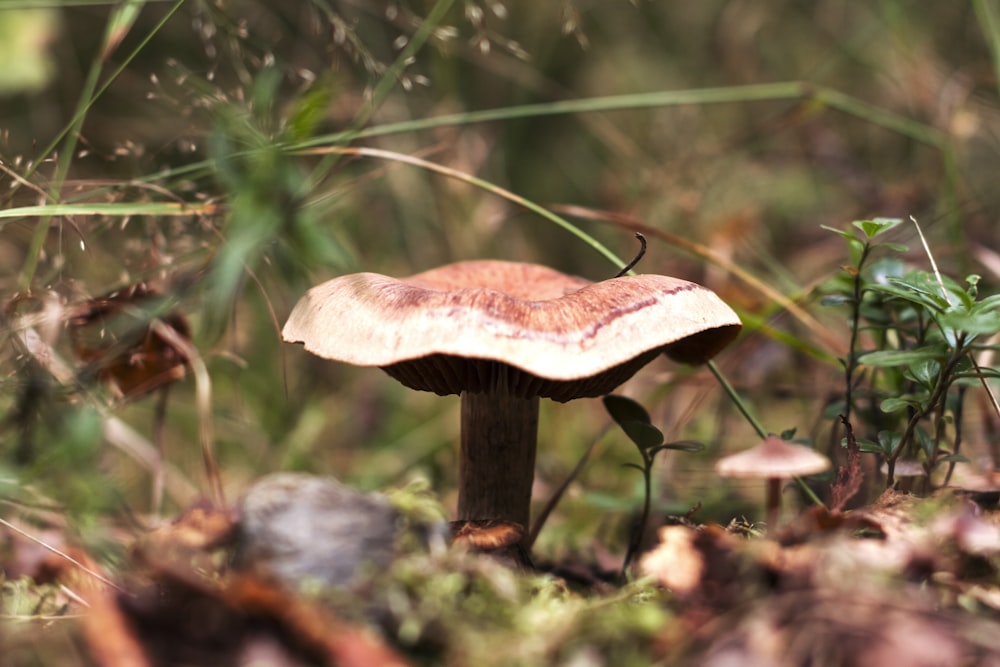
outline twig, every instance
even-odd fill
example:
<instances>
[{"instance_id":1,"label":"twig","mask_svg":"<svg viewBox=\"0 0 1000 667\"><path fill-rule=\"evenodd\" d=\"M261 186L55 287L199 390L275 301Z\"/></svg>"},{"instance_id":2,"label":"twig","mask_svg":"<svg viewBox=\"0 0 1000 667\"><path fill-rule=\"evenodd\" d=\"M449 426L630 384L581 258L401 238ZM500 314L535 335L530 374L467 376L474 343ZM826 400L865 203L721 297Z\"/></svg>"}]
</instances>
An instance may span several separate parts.
<instances>
[{"instance_id":1,"label":"twig","mask_svg":"<svg viewBox=\"0 0 1000 667\"><path fill-rule=\"evenodd\" d=\"M196 398L199 416L199 438L203 460L213 499L219 506L223 506L225 502L221 479L214 448L214 433L211 410L211 380L206 366L200 354L193 344L162 320L154 319L150 324L151 328L185 357L192 370L195 381Z\"/></svg>"},{"instance_id":2,"label":"twig","mask_svg":"<svg viewBox=\"0 0 1000 667\"><path fill-rule=\"evenodd\" d=\"M680 235L671 233L644 223L638 218L629 215L608 211L603 211L575 205L554 205L549 208L558 213L582 219L608 223L624 227L633 231L638 231L650 238L657 238L684 251L699 257L724 270L740 281L754 289L787 312L815 335L825 348L812 351L823 358L831 360L842 355L843 344L834 334L797 303L763 281L741 266L731 261L705 245L697 243Z\"/></svg>"},{"instance_id":3,"label":"twig","mask_svg":"<svg viewBox=\"0 0 1000 667\"><path fill-rule=\"evenodd\" d=\"M306 149L293 153L299 155L326 155L331 154L354 155L393 161L417 167L468 183L492 193L533 212L561 227L572 234L619 267L624 263L619 257L590 235L581 230L568 221L534 202L501 187L462 171L406 154L369 147L342 147L332 146L328 147Z\"/></svg>"},{"instance_id":4,"label":"twig","mask_svg":"<svg viewBox=\"0 0 1000 667\"><path fill-rule=\"evenodd\" d=\"M162 506L165 482L166 440L165 428L166 416L170 384L165 384L159 389L154 410L153 425L153 438L157 456L154 468L152 472L153 480L151 502L151 511L154 516L159 516Z\"/></svg>"},{"instance_id":5,"label":"twig","mask_svg":"<svg viewBox=\"0 0 1000 667\"><path fill-rule=\"evenodd\" d=\"M831 510L842 510L853 496L857 494L861 487L863 476L860 465L860 449L855 437L851 423L846 413L839 416L844 429L847 442L847 460L838 470L836 482L831 486Z\"/></svg>"},{"instance_id":6,"label":"twig","mask_svg":"<svg viewBox=\"0 0 1000 667\"><path fill-rule=\"evenodd\" d=\"M710 360L707 365L710 370L724 390L740 412L747 420L762 439L767 437L768 433L764 429L757 419L751 413L742 398L723 375L715 362Z\"/></svg>"},{"instance_id":7,"label":"twig","mask_svg":"<svg viewBox=\"0 0 1000 667\"><path fill-rule=\"evenodd\" d=\"M36 315L19 318L11 327L16 345L25 352L61 385L66 387L75 386L77 382L74 371L42 337L31 325L25 326L26 322L33 322L43 327L45 323ZM148 470L155 469L156 454L154 446L144 437L119 418L111 415L105 405L92 401L102 418L102 436L112 445L133 458ZM166 476L165 488L180 504L185 505L198 495L192 484L184 477L182 473L171 466L167 465L171 474Z\"/></svg>"},{"instance_id":8,"label":"twig","mask_svg":"<svg viewBox=\"0 0 1000 667\"><path fill-rule=\"evenodd\" d=\"M525 549L529 551L537 538L549 516L564 495L570 485L581 473L596 447L597 443L601 440L610 428L610 423L604 429L600 435L594 439L580 458L573 469L554 491L533 522L523 544Z\"/></svg>"},{"instance_id":9,"label":"twig","mask_svg":"<svg viewBox=\"0 0 1000 667\"><path fill-rule=\"evenodd\" d=\"M915 217L911 215L909 218L913 223L930 262L933 272L941 289L942 295L949 305L953 305L933 255L925 237L919 224Z\"/></svg>"}]
</instances>

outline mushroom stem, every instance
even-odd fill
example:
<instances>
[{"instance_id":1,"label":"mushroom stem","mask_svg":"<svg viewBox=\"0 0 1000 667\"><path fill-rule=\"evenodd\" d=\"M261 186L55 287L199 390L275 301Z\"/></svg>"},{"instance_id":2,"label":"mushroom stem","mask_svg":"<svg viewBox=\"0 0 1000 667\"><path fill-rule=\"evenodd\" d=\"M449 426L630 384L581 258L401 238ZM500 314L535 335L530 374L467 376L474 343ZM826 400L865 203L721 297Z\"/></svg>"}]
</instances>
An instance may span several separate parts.
<instances>
[{"instance_id":1,"label":"mushroom stem","mask_svg":"<svg viewBox=\"0 0 1000 667\"><path fill-rule=\"evenodd\" d=\"M781 478L777 477L768 477L767 481L765 501L766 519L766 532L772 535L776 529L779 516L781 501Z\"/></svg>"},{"instance_id":2,"label":"mushroom stem","mask_svg":"<svg viewBox=\"0 0 1000 667\"><path fill-rule=\"evenodd\" d=\"M458 520L502 519L515 522L526 528L529 522L530 504L536 451L539 402L537 397L523 398L493 393L465 393L461 396L461 439Z\"/></svg>"}]
</instances>

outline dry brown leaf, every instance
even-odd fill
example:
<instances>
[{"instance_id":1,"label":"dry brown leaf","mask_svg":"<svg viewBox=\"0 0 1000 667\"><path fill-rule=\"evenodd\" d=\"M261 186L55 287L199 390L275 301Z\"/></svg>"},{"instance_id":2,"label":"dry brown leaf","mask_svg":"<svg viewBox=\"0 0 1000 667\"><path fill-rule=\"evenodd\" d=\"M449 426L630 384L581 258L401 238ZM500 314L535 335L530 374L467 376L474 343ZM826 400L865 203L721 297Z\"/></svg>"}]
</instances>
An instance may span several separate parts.
<instances>
[{"instance_id":1,"label":"dry brown leaf","mask_svg":"<svg viewBox=\"0 0 1000 667\"><path fill-rule=\"evenodd\" d=\"M69 333L76 355L94 370L98 378L113 385L126 398L138 398L184 377L187 363L185 354L153 329L149 321L142 321L139 317L149 315L138 310L143 306L160 298L159 292L145 283L137 283L128 287L88 301L74 307L69 321ZM181 313L173 312L158 318L185 340L190 341L190 327Z\"/></svg>"},{"instance_id":2,"label":"dry brown leaf","mask_svg":"<svg viewBox=\"0 0 1000 667\"><path fill-rule=\"evenodd\" d=\"M659 530L659 544L640 559L640 568L643 574L654 577L668 589L680 595L691 594L699 585L705 572L705 564L703 556L695 547L696 530L686 526L666 526Z\"/></svg>"}]
</instances>

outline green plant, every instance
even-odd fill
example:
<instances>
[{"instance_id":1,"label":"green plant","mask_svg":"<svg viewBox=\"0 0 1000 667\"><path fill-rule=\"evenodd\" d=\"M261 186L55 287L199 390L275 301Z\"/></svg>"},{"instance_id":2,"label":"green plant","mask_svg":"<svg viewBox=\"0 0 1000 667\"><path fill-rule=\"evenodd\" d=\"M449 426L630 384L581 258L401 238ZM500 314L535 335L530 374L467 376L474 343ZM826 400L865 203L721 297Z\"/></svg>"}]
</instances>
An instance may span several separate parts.
<instances>
[{"instance_id":1,"label":"green plant","mask_svg":"<svg viewBox=\"0 0 1000 667\"><path fill-rule=\"evenodd\" d=\"M604 406L613 419L635 445L641 457L641 464L627 463L623 465L639 470L643 477L644 488L643 503L639 520L631 534L621 572L625 573L638 553L642 543L645 527L648 522L651 509L653 465L657 454L665 450L674 450L690 452L700 451L705 447L700 443L688 440L666 443L663 433L652 424L649 414L643 406L631 399L617 395L608 395L603 398Z\"/></svg>"},{"instance_id":2,"label":"green plant","mask_svg":"<svg viewBox=\"0 0 1000 667\"><path fill-rule=\"evenodd\" d=\"M979 298L977 275L966 276L964 286L934 270L908 269L899 255L881 255L881 250L899 254L907 248L880 240L903 221L896 219L855 220L852 231L829 229L847 240L851 264L825 286L824 304L847 306L850 311L851 333L849 351L842 361L845 375L844 403L836 407L844 423L869 434L855 439L859 451L876 454L885 464L888 486L894 485L899 460L919 461L929 484L939 466L966 460L960 455L965 388L997 374L995 370L979 368L972 353L985 347L979 340L1000 331L1000 294ZM850 438L845 438L845 446L851 445Z\"/></svg>"}]
</instances>

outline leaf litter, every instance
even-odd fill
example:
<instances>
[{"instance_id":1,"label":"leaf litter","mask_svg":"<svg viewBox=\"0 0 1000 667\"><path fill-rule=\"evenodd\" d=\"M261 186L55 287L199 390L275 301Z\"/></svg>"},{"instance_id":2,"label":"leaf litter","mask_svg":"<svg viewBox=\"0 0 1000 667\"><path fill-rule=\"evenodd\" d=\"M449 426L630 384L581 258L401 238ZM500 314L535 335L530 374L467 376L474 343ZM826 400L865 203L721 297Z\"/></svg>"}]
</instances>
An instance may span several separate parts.
<instances>
[{"instance_id":1,"label":"leaf litter","mask_svg":"<svg viewBox=\"0 0 1000 667\"><path fill-rule=\"evenodd\" d=\"M57 648L48 640L54 623L77 642L82 652L76 664L119 665L510 665L882 665L999 665L1000 529L995 508L948 489L925 500L890 490L867 508L845 512L812 508L768 538L719 525L682 523L661 527L658 544L643 555L634 580L609 586L595 569L593 583L558 576L559 563L540 563L531 571L469 548L467 536L452 543L443 512L423 484L376 496L378 511L385 511L383 501L394 506L392 557L373 567L357 552L355 577L334 585L289 569L291 576L272 569L267 558L233 560L245 532L245 505L222 509L203 500L166 525L141 535L130 544L113 574L67 535L35 527L38 534L74 559L73 563L8 530L4 532L2 562L9 577L3 581L4 644L15 665L44 663ZM280 558L312 560L335 547L316 534L314 541L293 544ZM94 577L90 570L113 580L115 588Z\"/></svg>"}]
</instances>

